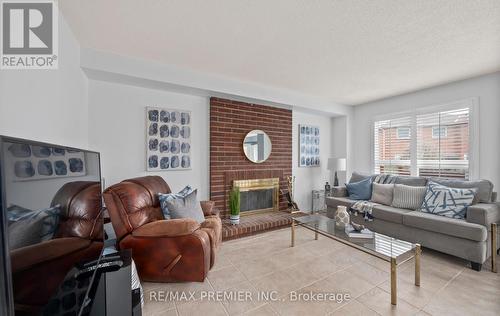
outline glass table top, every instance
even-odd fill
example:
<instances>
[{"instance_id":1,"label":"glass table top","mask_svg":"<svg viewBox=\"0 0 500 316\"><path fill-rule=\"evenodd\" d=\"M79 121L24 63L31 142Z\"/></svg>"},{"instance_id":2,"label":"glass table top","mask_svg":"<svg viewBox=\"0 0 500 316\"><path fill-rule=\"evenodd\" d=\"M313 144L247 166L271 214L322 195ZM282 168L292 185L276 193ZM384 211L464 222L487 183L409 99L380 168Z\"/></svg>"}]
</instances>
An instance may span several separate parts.
<instances>
[{"instance_id":1,"label":"glass table top","mask_svg":"<svg viewBox=\"0 0 500 316\"><path fill-rule=\"evenodd\" d=\"M317 231L321 234L361 250L388 261L392 258L399 259L413 253L413 249L415 248L415 244L374 232L373 237L363 238L353 238L348 236L344 228L338 227L335 224L335 220L321 214L315 214L306 216L296 217L293 219L296 224L311 229L309 230Z\"/></svg>"}]
</instances>

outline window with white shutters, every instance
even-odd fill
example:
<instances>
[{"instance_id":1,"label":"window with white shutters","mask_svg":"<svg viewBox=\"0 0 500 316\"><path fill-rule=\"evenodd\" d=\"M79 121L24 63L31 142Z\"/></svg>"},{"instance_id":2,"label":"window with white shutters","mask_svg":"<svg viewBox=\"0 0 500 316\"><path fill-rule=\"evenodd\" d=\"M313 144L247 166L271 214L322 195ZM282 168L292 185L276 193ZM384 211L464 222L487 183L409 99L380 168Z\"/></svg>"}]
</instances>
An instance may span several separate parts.
<instances>
[{"instance_id":1,"label":"window with white shutters","mask_svg":"<svg viewBox=\"0 0 500 316\"><path fill-rule=\"evenodd\" d=\"M450 105L420 109L388 119L374 121L373 164L375 173L465 179L470 179L471 170L477 172L477 168L472 170L470 161L472 155L477 162L477 146L470 144L470 136L478 133L472 129L473 122L471 118L474 103L472 99L457 102Z\"/></svg>"},{"instance_id":2,"label":"window with white shutters","mask_svg":"<svg viewBox=\"0 0 500 316\"><path fill-rule=\"evenodd\" d=\"M468 179L469 177L469 108L423 114L418 114L416 120L417 132L417 169L418 175L425 176Z\"/></svg>"},{"instance_id":3,"label":"window with white shutters","mask_svg":"<svg viewBox=\"0 0 500 316\"><path fill-rule=\"evenodd\" d=\"M379 121L375 122L374 129L374 159L375 173L383 173L403 175L410 175L411 169L411 139L412 135L410 126L411 124L411 117L401 117L401 118Z\"/></svg>"}]
</instances>

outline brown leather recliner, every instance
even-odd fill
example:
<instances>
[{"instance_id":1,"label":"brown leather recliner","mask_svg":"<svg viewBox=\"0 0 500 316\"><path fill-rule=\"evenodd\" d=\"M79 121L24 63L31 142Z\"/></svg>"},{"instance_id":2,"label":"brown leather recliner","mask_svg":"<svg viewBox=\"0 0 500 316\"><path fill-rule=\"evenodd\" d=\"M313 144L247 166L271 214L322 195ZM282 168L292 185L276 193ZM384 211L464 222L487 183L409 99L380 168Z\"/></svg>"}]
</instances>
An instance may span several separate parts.
<instances>
[{"instance_id":1,"label":"brown leather recliner","mask_svg":"<svg viewBox=\"0 0 500 316\"><path fill-rule=\"evenodd\" d=\"M15 306L16 314L37 314L55 293L69 270L77 263L98 258L103 246L103 227L101 214L102 210L100 182L78 181L68 183L62 186L55 195L52 201L51 206L59 204L61 209L61 214L56 234L53 239L29 246L10 251Z\"/></svg>"},{"instance_id":2,"label":"brown leather recliner","mask_svg":"<svg viewBox=\"0 0 500 316\"><path fill-rule=\"evenodd\" d=\"M143 281L165 282L186 281L203 281L209 270L214 264L216 251L221 242L221 221L215 208L213 202L207 201L200 202L205 216L205 221L200 224L193 219L175 219L165 220L159 202L158 193L170 193L171 191L167 183L160 176L147 176L139 178L125 180L108 188L104 193L104 198L117 238L118 247L122 249L130 248L140 276Z\"/></svg>"}]
</instances>

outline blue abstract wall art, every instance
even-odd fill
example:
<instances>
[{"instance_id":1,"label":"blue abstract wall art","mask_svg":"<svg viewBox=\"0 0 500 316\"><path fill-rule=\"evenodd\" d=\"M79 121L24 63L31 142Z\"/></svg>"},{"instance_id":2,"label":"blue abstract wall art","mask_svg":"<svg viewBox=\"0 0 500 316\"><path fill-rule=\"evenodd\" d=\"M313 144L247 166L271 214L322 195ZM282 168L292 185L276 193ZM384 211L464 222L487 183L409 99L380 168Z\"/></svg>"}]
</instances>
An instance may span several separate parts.
<instances>
[{"instance_id":1,"label":"blue abstract wall art","mask_svg":"<svg viewBox=\"0 0 500 316\"><path fill-rule=\"evenodd\" d=\"M152 106L148 106L146 109L146 170L151 171L184 170L191 169L191 125L192 119L190 111L167 109Z\"/></svg>"},{"instance_id":2,"label":"blue abstract wall art","mask_svg":"<svg viewBox=\"0 0 500 316\"><path fill-rule=\"evenodd\" d=\"M299 125L299 167L320 167L320 131L319 127L306 125Z\"/></svg>"}]
</instances>

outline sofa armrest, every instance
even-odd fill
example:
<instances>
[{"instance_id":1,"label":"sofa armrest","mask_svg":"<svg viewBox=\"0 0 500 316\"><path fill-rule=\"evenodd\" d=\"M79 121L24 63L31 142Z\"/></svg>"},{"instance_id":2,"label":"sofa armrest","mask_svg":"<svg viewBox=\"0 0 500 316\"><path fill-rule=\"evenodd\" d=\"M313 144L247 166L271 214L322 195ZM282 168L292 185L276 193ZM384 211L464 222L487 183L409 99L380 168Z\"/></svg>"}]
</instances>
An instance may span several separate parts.
<instances>
[{"instance_id":1,"label":"sofa armrest","mask_svg":"<svg viewBox=\"0 0 500 316\"><path fill-rule=\"evenodd\" d=\"M193 219L187 218L180 219L160 220L148 223L136 229L132 232L132 236L137 237L171 237L182 236L191 234L200 228L200 224Z\"/></svg>"},{"instance_id":2,"label":"sofa armrest","mask_svg":"<svg viewBox=\"0 0 500 316\"><path fill-rule=\"evenodd\" d=\"M217 215L219 214L219 210L216 208L215 207L215 202L211 201L200 201L201 207L203 211L205 217L213 215Z\"/></svg>"},{"instance_id":3,"label":"sofa armrest","mask_svg":"<svg viewBox=\"0 0 500 316\"><path fill-rule=\"evenodd\" d=\"M347 197L348 195L347 188L344 186L335 186L333 187L332 188L332 197Z\"/></svg>"},{"instance_id":4,"label":"sofa armrest","mask_svg":"<svg viewBox=\"0 0 500 316\"><path fill-rule=\"evenodd\" d=\"M10 253L12 269L13 273L24 270L47 263L48 264L54 264L55 260L59 259L63 260L71 254L76 253L92 246L93 242L87 239L75 237L65 237L53 239L36 244L12 250ZM102 248L102 243L94 242L98 246Z\"/></svg>"},{"instance_id":5,"label":"sofa armrest","mask_svg":"<svg viewBox=\"0 0 500 316\"><path fill-rule=\"evenodd\" d=\"M499 205L492 203L480 203L473 205L469 206L467 210L467 216L466 218L467 222L479 224L486 226L487 229L490 229L491 223L500 221L500 212Z\"/></svg>"}]
</instances>

